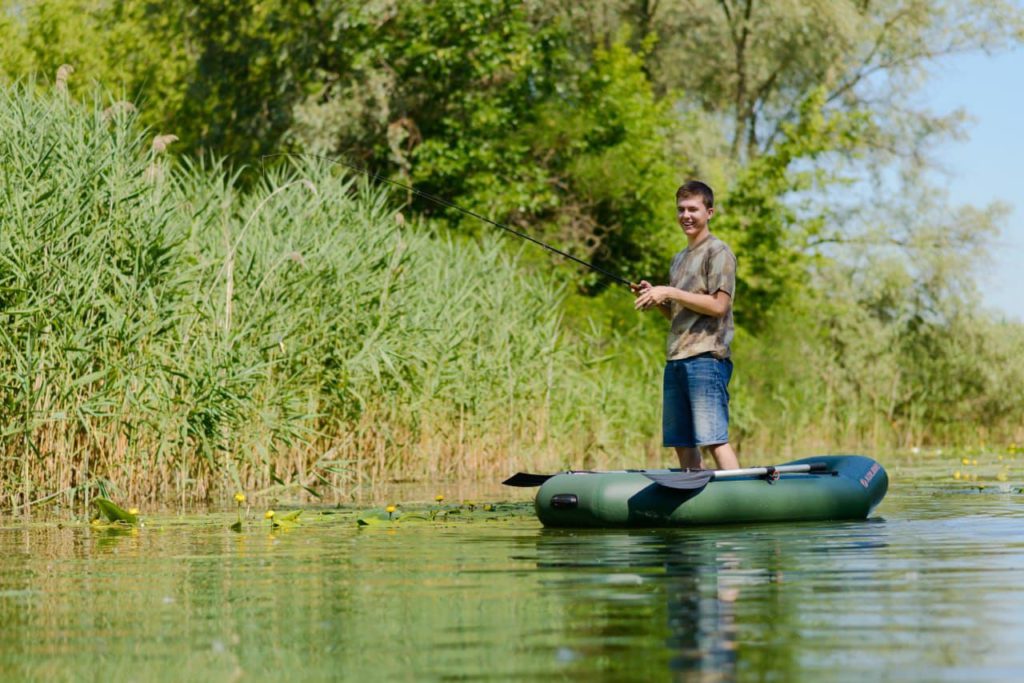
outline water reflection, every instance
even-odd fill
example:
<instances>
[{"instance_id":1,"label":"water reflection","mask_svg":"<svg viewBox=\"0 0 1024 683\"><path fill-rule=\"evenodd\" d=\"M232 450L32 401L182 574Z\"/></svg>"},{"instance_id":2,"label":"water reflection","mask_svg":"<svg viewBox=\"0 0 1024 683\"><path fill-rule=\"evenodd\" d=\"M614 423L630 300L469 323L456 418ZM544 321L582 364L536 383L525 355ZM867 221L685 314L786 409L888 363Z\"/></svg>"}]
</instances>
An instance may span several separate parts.
<instances>
[{"instance_id":1,"label":"water reflection","mask_svg":"<svg viewBox=\"0 0 1024 683\"><path fill-rule=\"evenodd\" d=\"M793 594L807 589L795 582L810 579L796 558L812 553L823 555L830 565L845 557L883 552L888 545L884 524L843 524L835 526L805 525L732 528L590 532L543 530L536 539L536 566L548 574L546 586L568 604L567 641L603 643L601 647L580 651L581 669L591 668L594 659L613 654L626 660L624 670L656 672L650 663L659 662L661 675L671 672L683 680L733 680L739 673L740 656L753 661L767 655L773 657L772 669L795 672L798 668L795 647L771 648L780 638L799 637L801 609ZM608 649L611 642L622 646L616 651ZM652 643L660 645L661 653L653 652ZM745 638L740 640L741 622Z\"/></svg>"}]
</instances>

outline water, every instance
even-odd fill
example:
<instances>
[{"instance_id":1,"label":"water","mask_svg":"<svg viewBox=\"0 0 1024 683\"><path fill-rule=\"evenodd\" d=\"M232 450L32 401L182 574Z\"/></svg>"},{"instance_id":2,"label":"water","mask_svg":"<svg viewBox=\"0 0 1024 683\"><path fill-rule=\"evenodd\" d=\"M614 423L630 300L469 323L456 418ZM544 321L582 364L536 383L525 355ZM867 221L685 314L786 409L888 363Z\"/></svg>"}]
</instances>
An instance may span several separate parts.
<instances>
[{"instance_id":1,"label":"water","mask_svg":"<svg viewBox=\"0 0 1024 683\"><path fill-rule=\"evenodd\" d=\"M153 517L143 529L102 531L81 525L7 524L0 530L0 665L1 680L225 681L290 680L495 680L1018 681L1024 668L1024 497L1010 488L993 492L928 486L895 486L875 516L867 522L787 524L685 530L580 532L542 530L524 503L490 513L463 514L449 522L357 527L353 514L310 515L303 525L271 534L261 519L238 534L228 530L233 514Z\"/></svg>"}]
</instances>

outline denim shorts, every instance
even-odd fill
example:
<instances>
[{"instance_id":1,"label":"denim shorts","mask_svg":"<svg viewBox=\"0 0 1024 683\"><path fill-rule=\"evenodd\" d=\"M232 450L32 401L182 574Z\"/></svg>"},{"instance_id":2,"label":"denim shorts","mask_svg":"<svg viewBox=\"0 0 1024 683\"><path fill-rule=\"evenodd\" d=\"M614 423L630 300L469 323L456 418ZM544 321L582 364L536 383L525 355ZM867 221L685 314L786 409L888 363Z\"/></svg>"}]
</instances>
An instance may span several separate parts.
<instances>
[{"instance_id":1,"label":"denim shorts","mask_svg":"<svg viewBox=\"0 0 1024 683\"><path fill-rule=\"evenodd\" d=\"M732 372L732 362L728 359L720 360L706 353L694 357L668 361L665 367L663 382L663 442L665 447L697 447L728 443L728 385Z\"/></svg>"}]
</instances>

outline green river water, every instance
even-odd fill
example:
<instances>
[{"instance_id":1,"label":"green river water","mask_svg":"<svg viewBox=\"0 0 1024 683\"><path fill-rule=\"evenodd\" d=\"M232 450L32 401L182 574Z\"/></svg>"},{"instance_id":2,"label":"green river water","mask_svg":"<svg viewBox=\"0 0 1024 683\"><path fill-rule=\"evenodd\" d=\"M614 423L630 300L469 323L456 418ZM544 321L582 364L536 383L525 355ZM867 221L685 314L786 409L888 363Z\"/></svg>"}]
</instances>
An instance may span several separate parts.
<instances>
[{"instance_id":1,"label":"green river water","mask_svg":"<svg viewBox=\"0 0 1024 683\"><path fill-rule=\"evenodd\" d=\"M0 521L0 680L191 681L691 680L700 681L1020 681L1024 675L1024 496L1015 485L977 487L926 481L911 485L894 480L888 496L869 521L763 525L677 530L576 532L545 530L536 522L526 492L494 492L516 501L427 521L355 523L366 512L305 509L298 526L272 531L255 509L240 534L229 529L234 512L146 515L141 529L101 529L78 523Z\"/></svg>"}]
</instances>

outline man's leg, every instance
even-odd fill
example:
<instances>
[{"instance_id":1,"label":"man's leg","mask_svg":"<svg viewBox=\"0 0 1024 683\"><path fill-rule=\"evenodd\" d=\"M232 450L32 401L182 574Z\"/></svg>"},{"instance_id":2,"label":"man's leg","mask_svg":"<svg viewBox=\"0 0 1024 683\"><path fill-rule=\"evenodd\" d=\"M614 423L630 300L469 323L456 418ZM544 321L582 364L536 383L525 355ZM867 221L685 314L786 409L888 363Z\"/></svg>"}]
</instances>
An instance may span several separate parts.
<instances>
[{"instance_id":1,"label":"man's leg","mask_svg":"<svg viewBox=\"0 0 1024 683\"><path fill-rule=\"evenodd\" d=\"M692 413L685 373L681 361L669 361L665 367L663 383L663 445L674 448L681 468L688 469L700 469L702 465L701 452L694 446L677 444L694 444L694 439Z\"/></svg>"},{"instance_id":2,"label":"man's leg","mask_svg":"<svg viewBox=\"0 0 1024 683\"><path fill-rule=\"evenodd\" d=\"M728 441L728 406L729 396L727 387L732 373L732 365L730 360L718 360L706 357L695 357L687 366L688 387L693 409L695 441L710 452L719 469L738 469L739 465L737 456Z\"/></svg>"},{"instance_id":3,"label":"man's leg","mask_svg":"<svg viewBox=\"0 0 1024 683\"><path fill-rule=\"evenodd\" d=\"M700 450L694 447L690 448L686 447L674 447L682 469L702 469L702 462Z\"/></svg>"},{"instance_id":4,"label":"man's leg","mask_svg":"<svg viewBox=\"0 0 1024 683\"><path fill-rule=\"evenodd\" d=\"M722 444L712 445L707 447L716 462L719 469L739 469L738 459L730 444L727 442Z\"/></svg>"}]
</instances>

